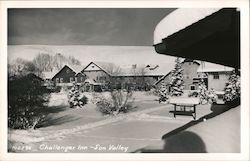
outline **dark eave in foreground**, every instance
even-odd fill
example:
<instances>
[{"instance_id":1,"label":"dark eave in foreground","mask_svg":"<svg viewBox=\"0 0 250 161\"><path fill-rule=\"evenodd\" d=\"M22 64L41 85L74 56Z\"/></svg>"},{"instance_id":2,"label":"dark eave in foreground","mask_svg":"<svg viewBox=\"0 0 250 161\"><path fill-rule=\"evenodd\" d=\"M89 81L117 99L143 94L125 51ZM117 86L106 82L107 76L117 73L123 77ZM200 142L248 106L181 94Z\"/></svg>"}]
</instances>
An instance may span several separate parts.
<instances>
[{"instance_id":1,"label":"dark eave in foreground","mask_svg":"<svg viewBox=\"0 0 250 161\"><path fill-rule=\"evenodd\" d=\"M224 65L240 69L240 13L234 8L226 8L220 10L205 18L163 39L161 43L154 45L155 49L157 53L162 54L180 57L206 61Z\"/></svg>"}]
</instances>

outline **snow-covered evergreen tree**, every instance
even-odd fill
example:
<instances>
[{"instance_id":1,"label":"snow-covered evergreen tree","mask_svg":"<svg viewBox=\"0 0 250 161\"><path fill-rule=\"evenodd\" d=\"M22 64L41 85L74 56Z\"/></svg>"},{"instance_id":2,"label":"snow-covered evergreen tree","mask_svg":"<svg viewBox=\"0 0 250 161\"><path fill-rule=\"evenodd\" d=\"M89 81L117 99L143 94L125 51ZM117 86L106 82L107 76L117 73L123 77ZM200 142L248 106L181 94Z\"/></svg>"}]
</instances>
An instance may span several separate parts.
<instances>
[{"instance_id":1,"label":"snow-covered evergreen tree","mask_svg":"<svg viewBox=\"0 0 250 161\"><path fill-rule=\"evenodd\" d=\"M70 90L68 95L69 99L70 108L82 108L87 102L87 97L82 94L79 89L79 86L74 82L73 81L73 85L71 89Z\"/></svg>"},{"instance_id":2,"label":"snow-covered evergreen tree","mask_svg":"<svg viewBox=\"0 0 250 161\"><path fill-rule=\"evenodd\" d=\"M217 101L218 98L214 90L212 89L208 90L205 83L203 79L201 79L199 83L198 90L198 95L200 99L200 103L203 104L209 103L211 104Z\"/></svg>"},{"instance_id":3,"label":"snow-covered evergreen tree","mask_svg":"<svg viewBox=\"0 0 250 161\"><path fill-rule=\"evenodd\" d=\"M198 90L198 95L202 104L206 103L207 101L207 95L206 94L207 88L203 79L201 79L199 83Z\"/></svg>"},{"instance_id":4,"label":"snow-covered evergreen tree","mask_svg":"<svg viewBox=\"0 0 250 161\"><path fill-rule=\"evenodd\" d=\"M180 58L178 58L174 61L176 62L174 70L173 69L171 73L170 90L170 95L173 96L179 96L183 94L184 84L183 77L183 73L182 64Z\"/></svg>"},{"instance_id":5,"label":"snow-covered evergreen tree","mask_svg":"<svg viewBox=\"0 0 250 161\"><path fill-rule=\"evenodd\" d=\"M224 92L225 90L224 99L225 102L229 102L240 98L240 76L235 73L237 72L233 71L232 72L229 78L228 83L227 82Z\"/></svg>"},{"instance_id":6,"label":"snow-covered evergreen tree","mask_svg":"<svg viewBox=\"0 0 250 161\"><path fill-rule=\"evenodd\" d=\"M162 82L159 90L159 96L160 94L159 102L166 102L167 101L169 97L168 96L169 94L167 84L164 82Z\"/></svg>"}]
</instances>

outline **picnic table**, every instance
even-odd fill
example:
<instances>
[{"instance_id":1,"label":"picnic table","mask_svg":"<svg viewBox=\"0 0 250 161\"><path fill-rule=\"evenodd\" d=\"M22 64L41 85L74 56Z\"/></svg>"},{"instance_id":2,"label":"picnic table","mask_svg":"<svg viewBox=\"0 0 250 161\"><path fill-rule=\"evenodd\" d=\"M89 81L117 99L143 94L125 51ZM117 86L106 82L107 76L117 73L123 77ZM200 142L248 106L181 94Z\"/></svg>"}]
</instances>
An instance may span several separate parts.
<instances>
[{"instance_id":1,"label":"picnic table","mask_svg":"<svg viewBox=\"0 0 250 161\"><path fill-rule=\"evenodd\" d=\"M174 109L173 113L175 118L176 118L176 115L183 115L192 116L194 119L195 121L196 117L196 104L197 106L200 102L199 98L180 98L172 97L174 98L170 98L169 103L174 105Z\"/></svg>"}]
</instances>

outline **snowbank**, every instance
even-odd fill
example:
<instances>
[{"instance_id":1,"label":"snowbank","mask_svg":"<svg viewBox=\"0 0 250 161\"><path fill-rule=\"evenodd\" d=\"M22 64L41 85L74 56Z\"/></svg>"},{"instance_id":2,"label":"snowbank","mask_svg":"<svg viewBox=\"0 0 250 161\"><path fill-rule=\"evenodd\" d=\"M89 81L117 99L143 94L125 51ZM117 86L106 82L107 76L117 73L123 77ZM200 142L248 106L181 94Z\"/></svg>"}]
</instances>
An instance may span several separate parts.
<instances>
[{"instance_id":1,"label":"snowbank","mask_svg":"<svg viewBox=\"0 0 250 161\"><path fill-rule=\"evenodd\" d=\"M45 139L41 136L45 135L40 131L38 130L9 130L8 133L8 141L15 142L19 142L28 144L29 143L39 142L44 140Z\"/></svg>"}]
</instances>

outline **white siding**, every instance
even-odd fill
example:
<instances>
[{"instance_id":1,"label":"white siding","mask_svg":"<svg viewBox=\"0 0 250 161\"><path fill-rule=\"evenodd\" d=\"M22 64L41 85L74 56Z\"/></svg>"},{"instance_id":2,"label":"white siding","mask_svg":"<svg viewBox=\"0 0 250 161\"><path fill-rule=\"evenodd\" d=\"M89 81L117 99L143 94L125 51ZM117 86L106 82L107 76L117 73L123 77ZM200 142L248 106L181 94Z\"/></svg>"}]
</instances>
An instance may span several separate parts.
<instances>
[{"instance_id":1,"label":"white siding","mask_svg":"<svg viewBox=\"0 0 250 161\"><path fill-rule=\"evenodd\" d=\"M219 79L214 79L214 77L213 73L209 73L208 76L208 89L211 89L212 88L217 91L223 91L227 82L228 82L229 74L224 73L220 73L219 71Z\"/></svg>"},{"instance_id":2,"label":"white siding","mask_svg":"<svg viewBox=\"0 0 250 161\"><path fill-rule=\"evenodd\" d=\"M93 63L92 63L83 71L89 71L102 70L100 68Z\"/></svg>"}]
</instances>

